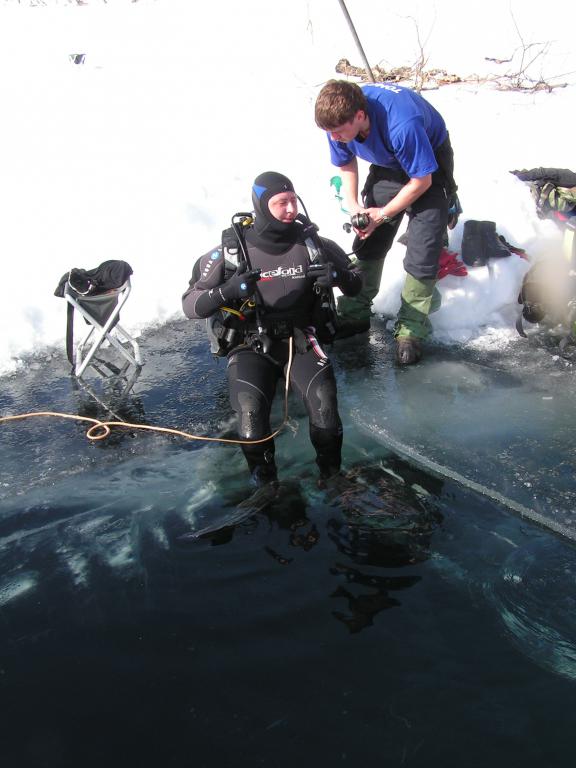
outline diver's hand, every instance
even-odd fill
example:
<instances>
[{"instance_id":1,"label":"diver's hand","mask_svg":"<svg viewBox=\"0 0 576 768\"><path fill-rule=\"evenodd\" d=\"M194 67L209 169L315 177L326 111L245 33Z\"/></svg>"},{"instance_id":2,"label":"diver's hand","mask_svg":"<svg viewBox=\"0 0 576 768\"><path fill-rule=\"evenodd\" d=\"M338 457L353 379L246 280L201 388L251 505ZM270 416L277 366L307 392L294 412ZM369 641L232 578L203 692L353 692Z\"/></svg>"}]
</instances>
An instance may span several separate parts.
<instances>
[{"instance_id":1,"label":"diver's hand","mask_svg":"<svg viewBox=\"0 0 576 768\"><path fill-rule=\"evenodd\" d=\"M330 261L325 263L313 264L308 267L307 276L316 278L314 285L327 290L337 283L339 276L339 271Z\"/></svg>"},{"instance_id":2,"label":"diver's hand","mask_svg":"<svg viewBox=\"0 0 576 768\"><path fill-rule=\"evenodd\" d=\"M256 287L256 283L260 280L261 272L260 268L248 271L246 263L244 262L238 266L235 273L218 289L224 301L247 298L253 294Z\"/></svg>"}]
</instances>

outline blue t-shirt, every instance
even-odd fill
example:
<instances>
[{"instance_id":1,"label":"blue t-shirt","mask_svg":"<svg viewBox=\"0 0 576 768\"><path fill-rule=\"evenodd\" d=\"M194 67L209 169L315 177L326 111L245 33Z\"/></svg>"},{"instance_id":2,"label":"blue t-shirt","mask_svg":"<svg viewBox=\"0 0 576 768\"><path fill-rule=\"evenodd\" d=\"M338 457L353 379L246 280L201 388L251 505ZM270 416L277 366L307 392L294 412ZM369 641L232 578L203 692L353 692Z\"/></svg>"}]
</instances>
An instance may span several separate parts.
<instances>
[{"instance_id":1,"label":"blue t-shirt","mask_svg":"<svg viewBox=\"0 0 576 768\"><path fill-rule=\"evenodd\" d=\"M411 178L420 178L434 172L438 167L434 152L447 138L447 129L443 118L437 110L415 91L392 84L381 83L361 86L367 100L367 112L370 122L370 133L364 141L339 142L332 140L328 134L332 163L339 167L347 164L356 156L376 165L403 171Z\"/></svg>"}]
</instances>

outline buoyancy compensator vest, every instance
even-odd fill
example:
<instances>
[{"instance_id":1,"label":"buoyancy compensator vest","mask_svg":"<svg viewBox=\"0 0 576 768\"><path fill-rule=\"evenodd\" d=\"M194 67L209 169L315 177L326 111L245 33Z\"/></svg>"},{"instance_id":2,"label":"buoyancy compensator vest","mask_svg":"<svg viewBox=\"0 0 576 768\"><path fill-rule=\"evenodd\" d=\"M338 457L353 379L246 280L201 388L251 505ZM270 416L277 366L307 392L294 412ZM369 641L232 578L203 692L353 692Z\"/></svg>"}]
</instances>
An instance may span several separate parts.
<instances>
[{"instance_id":1,"label":"buoyancy compensator vest","mask_svg":"<svg viewBox=\"0 0 576 768\"><path fill-rule=\"evenodd\" d=\"M219 309L206 320L212 354L221 357L227 356L236 347L248 343L261 352L270 338L288 338L293 332L297 318L289 312L275 312L265 307L256 295L242 302L237 300ZM242 261L246 261L248 269L252 268L244 234L253 221L249 214L236 214L233 218L234 226L222 231L222 251L225 262L225 280L229 279ZM336 308L332 290L314 286L314 300L305 325L314 327L314 334L321 343L332 343L336 328ZM302 240L308 252L309 265L324 263L326 259L317 226L300 214L297 219L302 229Z\"/></svg>"},{"instance_id":2,"label":"buoyancy compensator vest","mask_svg":"<svg viewBox=\"0 0 576 768\"><path fill-rule=\"evenodd\" d=\"M244 343L247 332L248 322L254 316L254 302L250 299L242 303L238 300L230 301L228 305L220 308L206 319L206 328L212 354L219 357L225 357L236 347ZM232 277L240 263L245 257L241 250L242 245L239 236L233 226L222 231L221 242L222 253L224 260L224 277L225 281Z\"/></svg>"}]
</instances>

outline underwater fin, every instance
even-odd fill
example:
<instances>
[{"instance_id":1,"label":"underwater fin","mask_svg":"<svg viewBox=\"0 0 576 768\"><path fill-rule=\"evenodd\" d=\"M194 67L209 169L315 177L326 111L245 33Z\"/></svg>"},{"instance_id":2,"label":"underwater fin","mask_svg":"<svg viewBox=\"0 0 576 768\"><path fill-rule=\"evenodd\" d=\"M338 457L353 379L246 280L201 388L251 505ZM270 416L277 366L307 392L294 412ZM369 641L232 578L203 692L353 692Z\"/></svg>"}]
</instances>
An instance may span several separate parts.
<instances>
[{"instance_id":1,"label":"underwater fin","mask_svg":"<svg viewBox=\"0 0 576 768\"><path fill-rule=\"evenodd\" d=\"M214 522L214 524L205 526L199 529L182 535L178 537L178 541L193 541L208 536L224 529L232 527L241 523L256 513L261 512L274 501L278 494L278 484L275 482L270 482L257 489L249 496L237 505L229 516Z\"/></svg>"}]
</instances>

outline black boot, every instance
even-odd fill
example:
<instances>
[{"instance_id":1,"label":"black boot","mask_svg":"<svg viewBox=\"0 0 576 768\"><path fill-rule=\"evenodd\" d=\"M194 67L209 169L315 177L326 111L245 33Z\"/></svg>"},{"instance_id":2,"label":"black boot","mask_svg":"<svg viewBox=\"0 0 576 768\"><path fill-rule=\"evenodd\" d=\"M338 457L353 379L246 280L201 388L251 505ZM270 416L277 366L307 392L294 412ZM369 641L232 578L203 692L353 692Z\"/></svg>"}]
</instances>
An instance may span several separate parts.
<instances>
[{"instance_id":1,"label":"black boot","mask_svg":"<svg viewBox=\"0 0 576 768\"><path fill-rule=\"evenodd\" d=\"M489 221L482 221L480 224L482 228L484 238L486 243L487 252L489 258L501 258L510 256L510 251L498 235L496 231L496 226L495 222Z\"/></svg>"},{"instance_id":2,"label":"black boot","mask_svg":"<svg viewBox=\"0 0 576 768\"><path fill-rule=\"evenodd\" d=\"M311 433L312 441L316 449L316 461L319 471L319 477L317 484L319 488L324 489L333 483L335 479L340 476L341 460L342 434L341 430L337 432L326 430L321 430L311 426Z\"/></svg>"},{"instance_id":3,"label":"black boot","mask_svg":"<svg viewBox=\"0 0 576 768\"><path fill-rule=\"evenodd\" d=\"M272 464L257 465L251 472L251 482L256 488L260 488L271 483L277 483L277 470L276 466L273 462Z\"/></svg>"},{"instance_id":4,"label":"black boot","mask_svg":"<svg viewBox=\"0 0 576 768\"><path fill-rule=\"evenodd\" d=\"M396 363L400 366L411 365L419 362L422 356L422 348L419 340L414 337L401 337L396 340Z\"/></svg>"},{"instance_id":5,"label":"black boot","mask_svg":"<svg viewBox=\"0 0 576 768\"><path fill-rule=\"evenodd\" d=\"M341 454L343 439L343 435L342 426L338 414L331 427L319 427L310 423L310 438L316 452L316 461L320 474L321 481L324 481L338 474L341 466Z\"/></svg>"},{"instance_id":6,"label":"black boot","mask_svg":"<svg viewBox=\"0 0 576 768\"><path fill-rule=\"evenodd\" d=\"M274 456L274 447L265 448L261 443L257 445L242 445L242 449L248 465L249 470L251 474L251 482L256 488L260 488L268 484L277 482L277 469Z\"/></svg>"},{"instance_id":7,"label":"black boot","mask_svg":"<svg viewBox=\"0 0 576 768\"><path fill-rule=\"evenodd\" d=\"M348 321L349 322L342 321L338 322L333 340L345 339L355 335L364 333L370 330L370 320L366 320L364 321L354 321L356 322Z\"/></svg>"},{"instance_id":8,"label":"black boot","mask_svg":"<svg viewBox=\"0 0 576 768\"><path fill-rule=\"evenodd\" d=\"M510 256L510 252L497 235L495 222L489 221L482 221L470 220L464 223L464 228L461 251L462 260L467 266L474 267L485 266L490 258L498 258Z\"/></svg>"},{"instance_id":9,"label":"black boot","mask_svg":"<svg viewBox=\"0 0 576 768\"><path fill-rule=\"evenodd\" d=\"M251 485L256 488L250 495L236 506L236 510L243 514L250 515L264 510L277 498L279 491L279 484L277 478L277 472L274 462L255 466L251 471Z\"/></svg>"},{"instance_id":10,"label":"black boot","mask_svg":"<svg viewBox=\"0 0 576 768\"><path fill-rule=\"evenodd\" d=\"M482 222L474 220L465 221L461 249L461 254L463 262L468 266L473 267L485 266L488 260L488 256L486 242L482 232L481 226Z\"/></svg>"}]
</instances>

